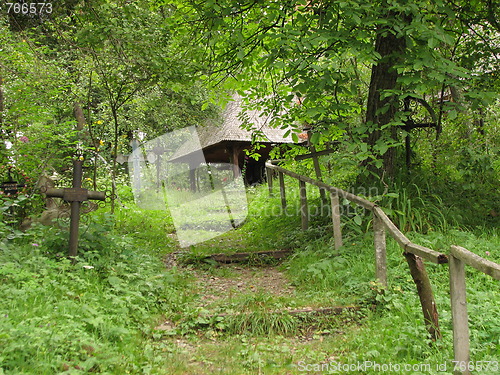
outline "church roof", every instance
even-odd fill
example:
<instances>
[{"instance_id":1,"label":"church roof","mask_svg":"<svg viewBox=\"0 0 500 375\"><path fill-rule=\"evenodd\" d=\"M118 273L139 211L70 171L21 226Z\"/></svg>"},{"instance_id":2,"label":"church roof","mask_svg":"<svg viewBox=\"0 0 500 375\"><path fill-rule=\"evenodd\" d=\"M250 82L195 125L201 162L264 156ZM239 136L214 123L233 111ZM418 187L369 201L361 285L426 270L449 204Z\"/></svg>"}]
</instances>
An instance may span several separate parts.
<instances>
[{"instance_id":1,"label":"church roof","mask_svg":"<svg viewBox=\"0 0 500 375\"><path fill-rule=\"evenodd\" d=\"M258 143L294 143L290 134L285 138L286 129L274 128L270 125L272 118L257 110L248 110L242 111L242 97L234 97L227 105L222 114L221 118L217 121L212 120L203 126L196 127L201 147L204 151L208 148L217 147L216 145L228 142L246 142L251 143L254 134ZM179 148L170 159L171 162L182 162L185 157L199 150L194 149L197 143L193 142L187 142Z\"/></svg>"}]
</instances>

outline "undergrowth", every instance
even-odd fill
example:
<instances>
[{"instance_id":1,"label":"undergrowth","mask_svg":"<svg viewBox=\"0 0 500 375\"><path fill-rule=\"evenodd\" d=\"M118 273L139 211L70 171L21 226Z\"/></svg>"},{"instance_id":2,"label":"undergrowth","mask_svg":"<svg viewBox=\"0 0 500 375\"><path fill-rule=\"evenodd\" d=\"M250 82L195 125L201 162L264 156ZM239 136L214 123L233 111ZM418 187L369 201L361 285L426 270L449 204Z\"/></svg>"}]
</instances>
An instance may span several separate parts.
<instances>
[{"instance_id":1,"label":"undergrowth","mask_svg":"<svg viewBox=\"0 0 500 375\"><path fill-rule=\"evenodd\" d=\"M116 222L109 216L99 214L81 234L79 257L74 265L65 256L67 238L66 231L51 227L35 227L18 238L1 241L0 249L0 373L10 374L101 373L139 373L163 360L152 347L144 346L144 340L152 334L152 326L159 315L169 311L181 310L189 298L183 291L186 285L185 279L174 270L166 272L158 255L143 246L144 242L114 230Z\"/></svg>"},{"instance_id":2,"label":"undergrowth","mask_svg":"<svg viewBox=\"0 0 500 375\"><path fill-rule=\"evenodd\" d=\"M249 189L250 210L244 225L218 238L191 247L188 252L194 258L214 253L282 249L293 249L293 255L279 266L297 289L293 295L285 298L272 297L265 291L252 294L237 294L205 309L191 282L193 275L190 269L164 269L164 254L179 250L172 235L172 221L164 211L142 211L129 201L112 216L98 211L90 223L82 225L78 260L74 265L66 259L67 231L53 227L34 227L25 233L2 227L0 245L0 374L166 373L171 374L236 373L303 374L307 364L332 363L345 364L369 361L376 363L432 364L432 370L414 373L439 374L438 366L445 364L451 373L452 346L448 272L447 265L427 265L434 288L443 338L433 343L427 338L417 294L401 249L388 238L388 289L374 282L373 241L370 212L351 210L348 202L343 202L343 247L334 251L330 216L321 212L321 202L317 189L308 187L311 208L310 229L301 232L296 187L287 190L287 209L282 211L279 194L269 198L266 186ZM387 208L390 215L413 242L447 253L451 244L460 245L494 262L500 262L500 232L488 225L464 231L453 211L440 211L440 195L427 200L424 191L408 185L398 196L368 197ZM497 361L500 356L500 308L498 302L498 281L467 267L468 306L471 337L471 354L474 361ZM357 315L334 317L291 316L285 310L305 305L313 306L356 305L362 310ZM167 320L173 325L169 332L156 329L157 323ZM220 271L215 277L229 277ZM358 373L369 374L378 372L367 370ZM213 263L202 266L217 269Z\"/></svg>"}]
</instances>

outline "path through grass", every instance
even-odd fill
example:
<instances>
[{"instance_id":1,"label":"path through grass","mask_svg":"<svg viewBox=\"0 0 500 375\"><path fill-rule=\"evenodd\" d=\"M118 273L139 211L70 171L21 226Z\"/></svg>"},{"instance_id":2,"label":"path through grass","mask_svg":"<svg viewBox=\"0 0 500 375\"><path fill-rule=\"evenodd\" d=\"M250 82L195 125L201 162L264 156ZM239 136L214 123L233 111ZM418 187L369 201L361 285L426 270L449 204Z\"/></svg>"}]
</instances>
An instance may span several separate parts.
<instances>
[{"instance_id":1,"label":"path through grass","mask_svg":"<svg viewBox=\"0 0 500 375\"><path fill-rule=\"evenodd\" d=\"M453 372L453 362L448 277L447 266L427 265L437 300L443 338L437 342L431 342L427 337L415 288L400 248L392 240L388 241L389 289L383 290L374 282L373 239L369 230L365 233L344 217L344 246L337 252L333 251L329 218L313 217L310 231L298 231L299 216L289 215L276 216L270 207L280 205L278 198L268 198L262 190L257 192L246 225L219 238L189 249L199 259L204 255L221 252L230 253L246 250L266 250L272 248L292 248L295 254L277 267L291 287L286 293L277 294L270 288L252 288L252 275L263 271L254 267L219 267L208 263L191 266L189 270L199 288L193 302L199 309L187 320L179 319L180 325L192 322L184 332L179 332L174 321L170 327L171 332L162 334L162 339L176 347L175 359L166 363L169 372L182 374L278 374L329 373L376 374L380 373L409 374L441 374ZM472 354L475 361L486 361L492 365L481 374L495 374L500 355L499 330L500 312L499 283L469 269L468 288L471 319ZM496 262L500 261L498 232L475 233L449 229L446 233L408 234L416 242L444 252L453 244L460 244ZM271 312L302 306L319 307L334 305L357 305L361 311L333 317L292 319L286 314L272 316ZM252 313L231 321L225 318L214 318L214 313L231 314L248 311ZM224 284L230 286L222 289L216 298L213 290ZM238 286L244 276L248 282Z\"/></svg>"},{"instance_id":2,"label":"path through grass","mask_svg":"<svg viewBox=\"0 0 500 375\"><path fill-rule=\"evenodd\" d=\"M400 249L393 241L388 241L389 289L383 290L374 283L373 240L368 222L360 227L348 218L344 218L344 246L338 251L333 251L330 218L318 216L311 218L311 230L300 232L300 221L291 198L288 212L273 211L280 206L279 197L269 199L264 187L249 192L251 202L248 218L243 226L220 237L184 250L192 264L165 265L168 254L179 253L174 240L172 223L166 212L140 211L130 201L112 217L101 210L93 214L93 222L81 231L80 258L74 266L63 256L67 245L67 231L36 226L28 232L0 239L0 374L197 374L284 374L325 373L380 374L376 367L345 368L359 364L411 366L411 371L396 371L392 373L425 374L451 373L452 345L447 266L427 265L435 290L443 338L434 344L427 339L417 295ZM473 360L497 364L500 357L500 303L498 282L468 268L468 299ZM454 230L407 235L417 243L445 252L451 243L461 245L496 262L500 262L500 236L496 230L480 230L476 233ZM243 265L221 266L202 259L209 254L267 250L290 249L294 253L280 264L260 262ZM288 314L289 309L329 307L340 305L358 306L360 310L337 315ZM481 374L497 374L492 366Z\"/></svg>"},{"instance_id":3,"label":"path through grass","mask_svg":"<svg viewBox=\"0 0 500 375\"><path fill-rule=\"evenodd\" d=\"M290 311L319 309L338 305L333 293L309 293L291 283L283 264L259 264L251 263L224 265L202 262L182 266L182 256L180 269L193 277L192 290L195 294L191 312L173 319L165 319L156 328L161 341L174 347L175 359L167 362L168 374L296 374L303 373L297 363L326 363L342 356L342 343L348 340L349 335L355 335L367 312L347 310L339 315L305 312L291 316ZM220 244L231 245L230 236L218 244L217 251L229 250L220 248ZM213 244L204 244L209 247L216 248ZM241 240L235 235L235 241Z\"/></svg>"}]
</instances>

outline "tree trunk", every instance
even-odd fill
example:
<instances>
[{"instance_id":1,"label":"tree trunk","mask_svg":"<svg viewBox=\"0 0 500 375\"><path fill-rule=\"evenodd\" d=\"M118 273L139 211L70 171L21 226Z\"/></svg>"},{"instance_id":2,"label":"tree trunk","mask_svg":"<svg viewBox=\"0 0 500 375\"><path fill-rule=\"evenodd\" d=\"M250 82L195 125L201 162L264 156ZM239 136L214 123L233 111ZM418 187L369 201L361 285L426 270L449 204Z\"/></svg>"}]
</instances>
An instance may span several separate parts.
<instances>
[{"instance_id":1,"label":"tree trunk","mask_svg":"<svg viewBox=\"0 0 500 375\"><path fill-rule=\"evenodd\" d=\"M115 184L117 173L117 162L118 140L118 132L119 128L118 113L117 114L118 109L113 105L111 108L112 115L114 122L114 141L113 150L112 157L113 155L112 173L111 202L111 214L114 214L115 209L116 187L116 182Z\"/></svg>"},{"instance_id":2,"label":"tree trunk","mask_svg":"<svg viewBox=\"0 0 500 375\"><path fill-rule=\"evenodd\" d=\"M0 75L0 163L4 163L7 157L6 154L6 146L4 140L4 135L3 131L4 131L3 127L4 123L3 119L4 117L4 104L3 83L3 78L1 74Z\"/></svg>"},{"instance_id":3,"label":"tree trunk","mask_svg":"<svg viewBox=\"0 0 500 375\"><path fill-rule=\"evenodd\" d=\"M74 104L74 114L75 118L77 121L77 129L78 131L82 131L85 127L86 121L81 104L82 103L76 102Z\"/></svg>"},{"instance_id":4,"label":"tree trunk","mask_svg":"<svg viewBox=\"0 0 500 375\"><path fill-rule=\"evenodd\" d=\"M382 128L393 120L395 115L398 110L398 98L393 95L384 98L382 95L386 90L393 90L397 88L398 73L395 67L404 52L406 45L405 39L395 35L395 31L390 28L381 28L377 34L375 46L375 50L381 57L379 61L372 66L371 77L368 96L366 118L366 122L371 128L368 137L368 144L373 147L381 137L391 140L397 140L397 128L393 126L383 129ZM368 166L370 171L380 174L384 172L389 177L393 177L395 173L395 163L396 149L391 146L383 155L383 171L373 166Z\"/></svg>"}]
</instances>

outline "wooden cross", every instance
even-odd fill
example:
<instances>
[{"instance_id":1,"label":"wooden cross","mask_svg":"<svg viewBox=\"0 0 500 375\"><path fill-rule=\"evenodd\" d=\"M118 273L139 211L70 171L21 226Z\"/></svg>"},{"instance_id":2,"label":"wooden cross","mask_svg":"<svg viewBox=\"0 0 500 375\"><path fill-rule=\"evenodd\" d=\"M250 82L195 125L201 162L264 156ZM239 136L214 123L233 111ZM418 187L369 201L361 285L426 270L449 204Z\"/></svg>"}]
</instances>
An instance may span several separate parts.
<instances>
[{"instance_id":1,"label":"wooden cross","mask_svg":"<svg viewBox=\"0 0 500 375\"><path fill-rule=\"evenodd\" d=\"M160 177L161 165L161 159L162 155L168 152L169 150L161 146L155 146L151 151L151 152L148 156L148 161L152 164L154 163L156 167L156 177L157 191L160 187L161 183Z\"/></svg>"},{"instance_id":2,"label":"wooden cross","mask_svg":"<svg viewBox=\"0 0 500 375\"><path fill-rule=\"evenodd\" d=\"M106 197L104 192L89 191L89 190L81 187L82 181L82 160L73 160L73 179L72 188L57 189L55 188L48 188L45 193L47 197L58 197L71 204L70 228L69 249L69 257L75 258L77 254L78 238L80 214L80 207L82 202L89 200L97 200L104 201Z\"/></svg>"},{"instance_id":3,"label":"wooden cross","mask_svg":"<svg viewBox=\"0 0 500 375\"><path fill-rule=\"evenodd\" d=\"M307 133L307 146L308 144L310 150L310 154L313 160L313 164L315 171L316 176L319 181L322 181L322 176L318 157L318 153L314 145L311 141L312 135L312 129L308 127L303 129L308 132ZM322 202L326 202L326 198L325 189L321 188L319 189Z\"/></svg>"},{"instance_id":4,"label":"wooden cross","mask_svg":"<svg viewBox=\"0 0 500 375\"><path fill-rule=\"evenodd\" d=\"M424 99L409 97L404 98L404 112L409 113L408 118L400 128L404 129L407 133L405 138L406 158L406 163L407 171L409 171L411 166L411 149L410 130L418 128L430 128L432 127L436 129L436 140L437 140L442 130L438 120L434 111L430 105ZM411 114L410 101L412 100L421 104L428 112L432 118L432 122L420 123L416 123L412 118Z\"/></svg>"},{"instance_id":5,"label":"wooden cross","mask_svg":"<svg viewBox=\"0 0 500 375\"><path fill-rule=\"evenodd\" d=\"M143 161L142 155L140 153L140 143L138 140L134 139L129 143L132 147L132 155L133 155L132 159L133 165L133 184L134 190L138 193L140 192L141 188L141 173L140 175L141 167L140 162ZM134 152L139 149L139 152Z\"/></svg>"},{"instance_id":6,"label":"wooden cross","mask_svg":"<svg viewBox=\"0 0 500 375\"><path fill-rule=\"evenodd\" d=\"M319 156L326 155L334 152L338 150L336 149L330 148L325 150L319 151L315 151L317 152L301 155L297 155L295 158L296 161L299 161L304 160L309 158L313 158Z\"/></svg>"}]
</instances>

